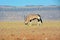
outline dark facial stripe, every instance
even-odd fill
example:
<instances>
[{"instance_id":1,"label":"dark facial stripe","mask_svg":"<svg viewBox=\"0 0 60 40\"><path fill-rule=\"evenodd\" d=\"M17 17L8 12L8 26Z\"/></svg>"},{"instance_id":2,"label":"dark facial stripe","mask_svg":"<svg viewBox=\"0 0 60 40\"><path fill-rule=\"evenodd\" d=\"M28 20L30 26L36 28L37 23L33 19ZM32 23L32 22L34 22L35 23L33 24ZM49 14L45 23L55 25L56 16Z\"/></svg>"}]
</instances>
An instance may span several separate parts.
<instances>
[{"instance_id":1,"label":"dark facial stripe","mask_svg":"<svg viewBox=\"0 0 60 40\"><path fill-rule=\"evenodd\" d=\"M38 13L37 15L40 17L40 15Z\"/></svg>"}]
</instances>

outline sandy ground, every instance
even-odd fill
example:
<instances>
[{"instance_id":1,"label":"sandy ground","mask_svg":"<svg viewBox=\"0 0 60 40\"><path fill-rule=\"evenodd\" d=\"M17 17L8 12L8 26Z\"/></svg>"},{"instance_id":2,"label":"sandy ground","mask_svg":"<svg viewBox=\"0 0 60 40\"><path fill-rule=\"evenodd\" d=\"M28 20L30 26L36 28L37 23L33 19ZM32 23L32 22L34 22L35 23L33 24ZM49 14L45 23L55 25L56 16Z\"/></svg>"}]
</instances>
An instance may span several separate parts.
<instances>
[{"instance_id":1,"label":"sandy ground","mask_svg":"<svg viewBox=\"0 0 60 40\"><path fill-rule=\"evenodd\" d=\"M30 25L24 25L24 22L0 22L0 40L60 40L60 21L43 21L43 24L39 25L41 26L37 25L33 25L29 26Z\"/></svg>"}]
</instances>

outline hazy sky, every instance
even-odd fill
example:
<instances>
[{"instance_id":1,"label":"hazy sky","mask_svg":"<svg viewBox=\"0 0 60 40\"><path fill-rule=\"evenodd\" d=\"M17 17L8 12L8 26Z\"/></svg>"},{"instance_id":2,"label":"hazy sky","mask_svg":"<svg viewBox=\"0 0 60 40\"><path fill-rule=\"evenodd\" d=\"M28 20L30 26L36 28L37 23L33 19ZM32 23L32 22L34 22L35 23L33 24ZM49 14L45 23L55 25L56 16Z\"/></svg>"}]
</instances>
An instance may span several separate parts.
<instances>
[{"instance_id":1,"label":"hazy sky","mask_svg":"<svg viewBox=\"0 0 60 40\"><path fill-rule=\"evenodd\" d=\"M19 6L32 5L45 5L46 6L51 5L55 5L60 6L60 0L0 0L0 5L8 5L15 6Z\"/></svg>"}]
</instances>

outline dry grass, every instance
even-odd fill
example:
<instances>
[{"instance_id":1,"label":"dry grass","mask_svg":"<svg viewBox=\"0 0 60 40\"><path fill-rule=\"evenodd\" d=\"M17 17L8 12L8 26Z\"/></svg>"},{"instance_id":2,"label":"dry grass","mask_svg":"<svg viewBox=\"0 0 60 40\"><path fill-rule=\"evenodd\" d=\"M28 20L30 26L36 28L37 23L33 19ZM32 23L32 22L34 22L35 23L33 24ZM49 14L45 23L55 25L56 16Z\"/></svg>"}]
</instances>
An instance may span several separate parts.
<instances>
[{"instance_id":1,"label":"dry grass","mask_svg":"<svg viewBox=\"0 0 60 40\"><path fill-rule=\"evenodd\" d=\"M60 40L60 21L43 21L43 24L39 25L41 26L36 25L28 26L29 25L24 25L24 22L0 22L0 40Z\"/></svg>"}]
</instances>

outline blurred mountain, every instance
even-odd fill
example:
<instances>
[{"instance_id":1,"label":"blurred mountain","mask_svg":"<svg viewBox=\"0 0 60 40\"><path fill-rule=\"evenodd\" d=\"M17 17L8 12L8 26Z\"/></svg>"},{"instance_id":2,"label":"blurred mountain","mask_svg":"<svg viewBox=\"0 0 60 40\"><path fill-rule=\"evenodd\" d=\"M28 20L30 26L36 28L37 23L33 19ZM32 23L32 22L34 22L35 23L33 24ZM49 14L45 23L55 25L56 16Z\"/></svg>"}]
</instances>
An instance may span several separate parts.
<instances>
[{"instance_id":1,"label":"blurred mountain","mask_svg":"<svg viewBox=\"0 0 60 40\"><path fill-rule=\"evenodd\" d=\"M31 13L34 14L40 14L41 15L43 20L60 20L60 6L52 5L48 6L38 5L37 6L33 5L19 6L10 6L4 5L0 5L0 21L17 21L24 20L24 16L26 16Z\"/></svg>"},{"instance_id":2,"label":"blurred mountain","mask_svg":"<svg viewBox=\"0 0 60 40\"><path fill-rule=\"evenodd\" d=\"M0 11L36 11L47 10L60 10L60 6L54 6L56 5L48 6L41 6L43 5L37 6L31 6L33 5L29 6L21 7L9 6L0 6Z\"/></svg>"}]
</instances>

